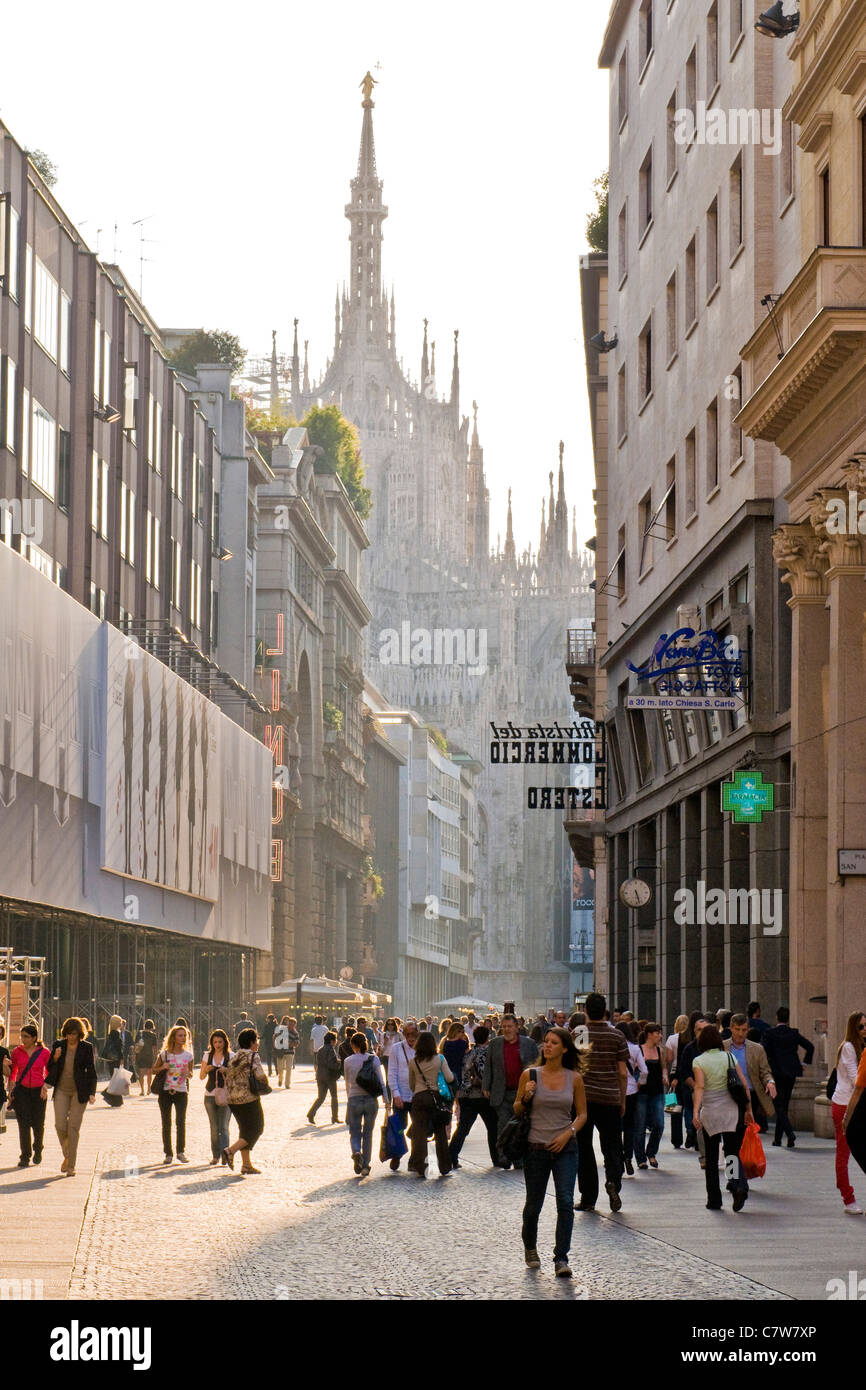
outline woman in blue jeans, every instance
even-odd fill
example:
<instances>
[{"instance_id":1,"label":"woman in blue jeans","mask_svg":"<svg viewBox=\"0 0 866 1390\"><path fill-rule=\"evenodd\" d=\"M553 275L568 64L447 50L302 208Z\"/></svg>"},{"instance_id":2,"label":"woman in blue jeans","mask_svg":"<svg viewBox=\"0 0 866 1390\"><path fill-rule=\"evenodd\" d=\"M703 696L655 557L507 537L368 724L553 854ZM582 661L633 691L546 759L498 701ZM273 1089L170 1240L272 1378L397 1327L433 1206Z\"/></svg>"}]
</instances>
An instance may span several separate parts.
<instances>
[{"instance_id":1,"label":"woman in blue jeans","mask_svg":"<svg viewBox=\"0 0 866 1390\"><path fill-rule=\"evenodd\" d=\"M349 1127L352 1157L355 1174L363 1178L370 1174L373 1139L379 1104L378 1094L383 1095L387 1107L387 1084L380 1060L374 1053L370 1055L374 1077L379 1087L379 1093L375 1094L358 1084L357 1076L367 1059L368 1040L364 1032L355 1032L351 1037L352 1054L345 1058L343 1072L347 1094L347 1106L346 1119Z\"/></svg>"},{"instance_id":2,"label":"woman in blue jeans","mask_svg":"<svg viewBox=\"0 0 866 1390\"><path fill-rule=\"evenodd\" d=\"M578 1162L576 1135L587 1120L586 1096L581 1073L585 1066L567 1029L555 1026L547 1032L542 1043L540 1065L523 1071L513 1109L519 1117L530 1104L529 1146L524 1160L525 1202L523 1211L522 1234L526 1266L532 1270L541 1267L536 1245L539 1216L544 1202L549 1179L553 1175L557 1212L554 1252L554 1270L557 1277L570 1277L572 1272L568 1262L574 1215L574 1193Z\"/></svg>"},{"instance_id":3,"label":"woman in blue jeans","mask_svg":"<svg viewBox=\"0 0 866 1390\"><path fill-rule=\"evenodd\" d=\"M664 1096L668 1085L667 1050L662 1041L662 1026L656 1023L648 1023L641 1038L643 1054L647 1069L646 1081L639 1089L635 1106L634 1151L638 1169L659 1168L656 1156L664 1130ZM649 1144L645 1143L647 1128L650 1132Z\"/></svg>"},{"instance_id":4,"label":"woman in blue jeans","mask_svg":"<svg viewBox=\"0 0 866 1390\"><path fill-rule=\"evenodd\" d=\"M229 1126L231 1114L227 1101L223 1094L226 1082L226 1068L232 1056L228 1037L224 1030L216 1029L210 1035L208 1047L202 1058L200 1078L206 1082L204 1101L209 1121L212 1156L210 1162L212 1167L219 1164L223 1150L228 1148L230 1143ZM214 1093L217 1087L221 1088L221 1097L226 1103L218 1103Z\"/></svg>"}]
</instances>

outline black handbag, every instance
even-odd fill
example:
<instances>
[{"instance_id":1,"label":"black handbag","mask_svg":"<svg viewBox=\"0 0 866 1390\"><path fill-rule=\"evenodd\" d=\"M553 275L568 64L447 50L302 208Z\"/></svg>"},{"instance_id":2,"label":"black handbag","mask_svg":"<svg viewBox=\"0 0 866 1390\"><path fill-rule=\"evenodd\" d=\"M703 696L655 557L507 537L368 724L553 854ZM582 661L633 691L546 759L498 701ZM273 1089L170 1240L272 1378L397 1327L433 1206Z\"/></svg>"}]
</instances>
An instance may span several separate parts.
<instances>
[{"instance_id":1,"label":"black handbag","mask_svg":"<svg viewBox=\"0 0 866 1390\"><path fill-rule=\"evenodd\" d=\"M152 1076L150 1089L152 1094L160 1095L164 1092L167 1076L167 1070L164 1066L163 1069L157 1072ZM160 1052L156 1060L165 1060Z\"/></svg>"},{"instance_id":2,"label":"black handbag","mask_svg":"<svg viewBox=\"0 0 866 1390\"><path fill-rule=\"evenodd\" d=\"M255 1097L271 1093L271 1088L267 1080L257 1077L254 1070L252 1054L251 1054L248 1081L248 1087L252 1095Z\"/></svg>"},{"instance_id":3,"label":"black handbag","mask_svg":"<svg viewBox=\"0 0 866 1390\"><path fill-rule=\"evenodd\" d=\"M737 1104L741 1112L746 1109L749 1103L749 1096L746 1088L740 1080L736 1068L735 1059L728 1053L727 1085L730 1096Z\"/></svg>"},{"instance_id":4,"label":"black handbag","mask_svg":"<svg viewBox=\"0 0 866 1390\"><path fill-rule=\"evenodd\" d=\"M503 1159L511 1163L522 1160L528 1151L532 1100L524 1101L521 1116L514 1115L507 1121L496 1141L496 1147ZM537 1082L537 1070L533 1067L530 1071L530 1081Z\"/></svg>"}]
</instances>

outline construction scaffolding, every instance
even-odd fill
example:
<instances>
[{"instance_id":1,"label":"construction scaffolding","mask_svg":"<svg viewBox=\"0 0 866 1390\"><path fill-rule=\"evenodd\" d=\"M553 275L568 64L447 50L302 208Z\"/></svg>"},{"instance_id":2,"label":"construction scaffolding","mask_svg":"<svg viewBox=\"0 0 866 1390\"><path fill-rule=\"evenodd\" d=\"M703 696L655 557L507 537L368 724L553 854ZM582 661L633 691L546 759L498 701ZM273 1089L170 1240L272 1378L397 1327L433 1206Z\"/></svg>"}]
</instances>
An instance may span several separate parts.
<instances>
[{"instance_id":1,"label":"construction scaffolding","mask_svg":"<svg viewBox=\"0 0 866 1390\"><path fill-rule=\"evenodd\" d=\"M5 1023L7 1040L15 1040L19 1031L24 1024L34 1024L42 1037L44 981L48 978L44 957L13 954L12 946L0 947L0 1015Z\"/></svg>"}]
</instances>

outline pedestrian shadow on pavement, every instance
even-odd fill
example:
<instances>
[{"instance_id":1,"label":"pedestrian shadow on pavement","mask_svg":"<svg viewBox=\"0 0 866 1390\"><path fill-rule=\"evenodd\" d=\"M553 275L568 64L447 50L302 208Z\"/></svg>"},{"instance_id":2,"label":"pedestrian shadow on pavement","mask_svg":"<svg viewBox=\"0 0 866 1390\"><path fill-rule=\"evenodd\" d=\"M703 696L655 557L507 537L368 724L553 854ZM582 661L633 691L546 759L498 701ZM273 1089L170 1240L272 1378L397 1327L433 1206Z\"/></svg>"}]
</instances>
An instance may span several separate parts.
<instances>
[{"instance_id":1,"label":"pedestrian shadow on pavement","mask_svg":"<svg viewBox=\"0 0 866 1390\"><path fill-rule=\"evenodd\" d=\"M0 1195L9 1196L16 1196L22 1192L43 1190L48 1185L57 1180L66 1181L66 1174L57 1172L55 1173L47 1173L41 1177L19 1182L4 1189L0 1188ZM17 1171L17 1164L15 1170L7 1169L0 1169L0 1179L5 1172Z\"/></svg>"}]
</instances>

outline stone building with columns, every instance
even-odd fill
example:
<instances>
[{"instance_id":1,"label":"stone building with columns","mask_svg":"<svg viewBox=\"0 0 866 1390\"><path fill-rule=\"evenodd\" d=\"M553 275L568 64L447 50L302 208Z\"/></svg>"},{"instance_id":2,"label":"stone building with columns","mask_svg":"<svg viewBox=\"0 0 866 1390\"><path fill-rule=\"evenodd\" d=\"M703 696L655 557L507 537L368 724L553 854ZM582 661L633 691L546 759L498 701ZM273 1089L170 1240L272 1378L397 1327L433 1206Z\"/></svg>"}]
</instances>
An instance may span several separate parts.
<instances>
[{"instance_id":1,"label":"stone building with columns","mask_svg":"<svg viewBox=\"0 0 866 1390\"><path fill-rule=\"evenodd\" d=\"M760 299L786 279L798 246L796 162L790 127L782 128L778 153L729 130L723 142L709 143L683 117L711 107L720 112L781 108L792 80L784 46L757 36L742 5L665 7L642 0L614 0L599 61L610 74L610 225L606 371L610 403L606 466L607 569L598 573L597 601L608 631L598 658L604 676L610 800L605 820L608 884L607 975L612 1003L667 1020L695 1008L742 1007L757 997L768 1014L788 999L788 855L790 615L772 556L772 532L786 517L780 498L787 476L785 460L772 441L744 436L739 425L741 345L764 315ZM722 808L722 787L737 770L774 786L776 808L753 823L738 822ZM716 687L719 647L742 658L737 689ZM642 907L621 901L620 888L630 878L642 879L651 891ZM665 644L675 634L680 669L672 687ZM680 676L693 685L664 705Z\"/></svg>"},{"instance_id":2,"label":"stone building with columns","mask_svg":"<svg viewBox=\"0 0 866 1390\"><path fill-rule=\"evenodd\" d=\"M276 767L272 832L273 932L272 962L263 962L260 978L271 968L275 983L301 973L334 977L347 965L357 974L365 956L363 895L367 846L364 833L363 632L371 617L358 589L360 557L367 540L363 525L338 475L317 467L321 450L311 445L305 429L291 428L272 450L270 462L273 481L259 488L259 554L256 608L259 635L257 691L270 714L261 734L272 750Z\"/></svg>"},{"instance_id":3,"label":"stone building with columns","mask_svg":"<svg viewBox=\"0 0 866 1390\"><path fill-rule=\"evenodd\" d=\"M866 518L859 520L858 505L866 496L866 9L856 0L802 0L799 30L784 46L793 81L783 114L796 128L800 154L799 255L778 289L785 289L775 307L776 324L763 322L743 348L745 403L738 422L757 448L775 444L788 458L791 471L784 494L789 517L774 531L774 556L788 590L792 627L791 710L790 960L791 1004L800 1029L810 1037L828 1032L827 1056L830 1066L848 1014L862 1008L866 991L866 761L866 647L863 640L866 603Z\"/></svg>"}]
</instances>

